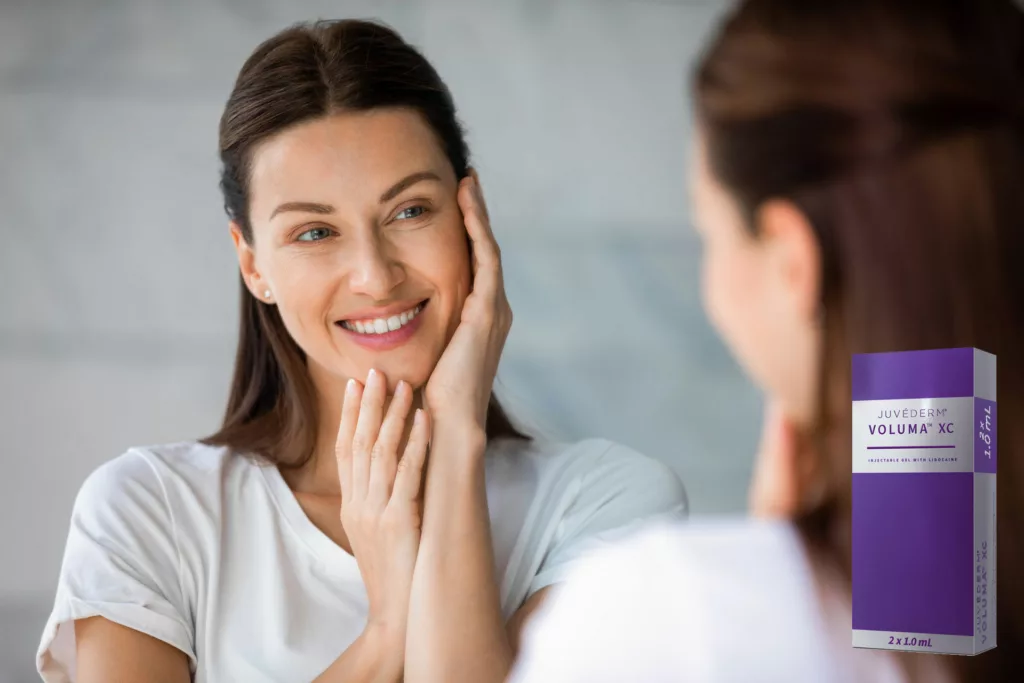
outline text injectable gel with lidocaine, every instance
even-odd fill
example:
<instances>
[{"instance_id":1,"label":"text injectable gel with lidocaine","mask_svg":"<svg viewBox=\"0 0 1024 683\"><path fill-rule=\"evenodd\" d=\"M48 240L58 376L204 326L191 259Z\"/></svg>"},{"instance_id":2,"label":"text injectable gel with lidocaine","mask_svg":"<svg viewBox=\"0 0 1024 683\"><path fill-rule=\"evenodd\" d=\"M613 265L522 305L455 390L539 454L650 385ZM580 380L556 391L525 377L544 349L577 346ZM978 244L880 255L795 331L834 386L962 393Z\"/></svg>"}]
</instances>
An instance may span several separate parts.
<instances>
[{"instance_id":1,"label":"text injectable gel with lidocaine","mask_svg":"<svg viewBox=\"0 0 1024 683\"><path fill-rule=\"evenodd\" d=\"M854 647L971 655L996 647L996 356L974 348L859 354L852 357L852 638Z\"/></svg>"}]
</instances>

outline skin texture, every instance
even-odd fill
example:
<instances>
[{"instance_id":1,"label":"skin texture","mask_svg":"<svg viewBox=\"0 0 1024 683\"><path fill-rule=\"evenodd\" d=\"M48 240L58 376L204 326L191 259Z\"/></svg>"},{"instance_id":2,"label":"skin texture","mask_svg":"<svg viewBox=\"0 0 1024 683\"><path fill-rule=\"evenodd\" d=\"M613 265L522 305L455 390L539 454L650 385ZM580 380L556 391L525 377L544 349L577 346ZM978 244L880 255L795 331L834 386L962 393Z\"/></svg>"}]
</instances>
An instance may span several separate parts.
<instances>
[{"instance_id":1,"label":"skin texture","mask_svg":"<svg viewBox=\"0 0 1024 683\"><path fill-rule=\"evenodd\" d=\"M485 411L512 316L504 291L500 258L476 174L459 182L428 125L414 112L396 109L334 115L292 128L264 142L255 152L250 186L253 241L247 244L238 225L230 226L241 271L251 293L266 305L276 306L291 336L307 355L309 370L320 400L321 427L314 456L300 471L283 473L309 519L357 560L371 601L367 629L316 681L502 681L508 673L522 629L547 592L536 593L506 625L501 615L483 477ZM76 622L79 681L187 682L189 678L186 656L171 646L100 618ZM369 307L426 301L419 328L405 344L385 351L363 348L335 323Z\"/></svg>"}]
</instances>

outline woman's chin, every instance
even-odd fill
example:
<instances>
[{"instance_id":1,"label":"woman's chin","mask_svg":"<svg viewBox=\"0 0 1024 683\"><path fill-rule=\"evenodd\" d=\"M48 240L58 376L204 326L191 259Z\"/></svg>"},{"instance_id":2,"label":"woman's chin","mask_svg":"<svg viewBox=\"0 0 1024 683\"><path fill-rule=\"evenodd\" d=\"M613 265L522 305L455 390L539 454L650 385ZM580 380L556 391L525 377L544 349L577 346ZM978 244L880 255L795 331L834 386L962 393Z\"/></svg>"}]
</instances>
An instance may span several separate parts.
<instances>
[{"instance_id":1,"label":"woman's chin","mask_svg":"<svg viewBox=\"0 0 1024 683\"><path fill-rule=\"evenodd\" d=\"M430 375L430 370L437 361L430 362L426 359L402 359L388 357L392 354L380 354L378 358L373 359L370 364L356 368L349 368L347 372L352 372L356 374L348 375L344 370L341 374L343 378L352 377L365 384L369 372L371 368L383 374L387 381L388 393L393 393L399 381L403 381L409 384L415 390L422 388L426 383Z\"/></svg>"}]
</instances>

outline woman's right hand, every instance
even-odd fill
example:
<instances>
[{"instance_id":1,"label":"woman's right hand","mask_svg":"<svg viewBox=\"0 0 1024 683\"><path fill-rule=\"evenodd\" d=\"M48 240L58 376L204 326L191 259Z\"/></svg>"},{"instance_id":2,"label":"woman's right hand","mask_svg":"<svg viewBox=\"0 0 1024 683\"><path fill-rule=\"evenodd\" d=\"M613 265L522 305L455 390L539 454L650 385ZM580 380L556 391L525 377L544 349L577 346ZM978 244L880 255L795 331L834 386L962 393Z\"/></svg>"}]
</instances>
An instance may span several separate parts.
<instances>
[{"instance_id":1,"label":"woman's right hand","mask_svg":"<svg viewBox=\"0 0 1024 683\"><path fill-rule=\"evenodd\" d=\"M409 383L399 382L386 413L386 378L378 371L371 370L364 388L357 380L349 380L346 388L336 446L336 454L342 495L341 520L366 587L369 600L368 630L403 656L412 578L419 545L422 514L420 495L422 474L429 440L429 428L426 412L417 408L406 447L400 458L398 452L406 429L408 414L414 397Z\"/></svg>"}]
</instances>

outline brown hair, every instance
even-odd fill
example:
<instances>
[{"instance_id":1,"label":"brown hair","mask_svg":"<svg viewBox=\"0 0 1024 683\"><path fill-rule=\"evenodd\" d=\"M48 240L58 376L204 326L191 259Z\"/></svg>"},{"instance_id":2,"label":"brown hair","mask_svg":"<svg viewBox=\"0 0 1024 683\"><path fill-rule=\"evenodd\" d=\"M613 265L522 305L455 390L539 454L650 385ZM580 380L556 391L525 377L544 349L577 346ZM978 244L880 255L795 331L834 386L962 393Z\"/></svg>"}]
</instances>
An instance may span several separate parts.
<instances>
[{"instance_id":1,"label":"brown hair","mask_svg":"<svg viewBox=\"0 0 1024 683\"><path fill-rule=\"evenodd\" d=\"M243 64L220 121L219 147L222 164L221 187L228 216L239 225L245 240L252 245L252 228L249 215L249 176L254 148L268 138L295 125L339 112L401 107L417 111L434 131L459 180L468 174L469 153L450 92L426 59L390 28L373 22L340 19L293 26L263 42ZM311 458L316 444L318 417L316 392L307 371L305 355L288 333L276 308L259 302L242 282L240 289L240 329L233 381L222 428L203 443L229 446L237 452L258 455L285 467L299 467ZM503 437L527 440L512 424L493 394L487 414L486 431L488 439Z\"/></svg>"},{"instance_id":2,"label":"brown hair","mask_svg":"<svg viewBox=\"0 0 1024 683\"><path fill-rule=\"evenodd\" d=\"M711 171L736 199L754 231L757 208L771 198L790 199L806 214L818 237L823 261L821 301L824 317L824 346L816 443L829 492L825 501L795 521L814 557L833 564L850 581L851 451L851 354L933 348L977 347L998 355L1000 413L1013 417L1024 412L1024 272L1020 263L1024 248L1024 15L1010 0L749 0L740 2L711 45L695 75L695 95ZM998 572L1000 576L997 648L976 658L947 658L961 681L1018 681L1024 666L1024 593L1015 580L1024 569L1024 470L1018 456L1024 452L1024 421L1011 417L999 424L1000 459L998 477ZM915 675L913 654L899 657L911 677Z\"/></svg>"}]
</instances>

